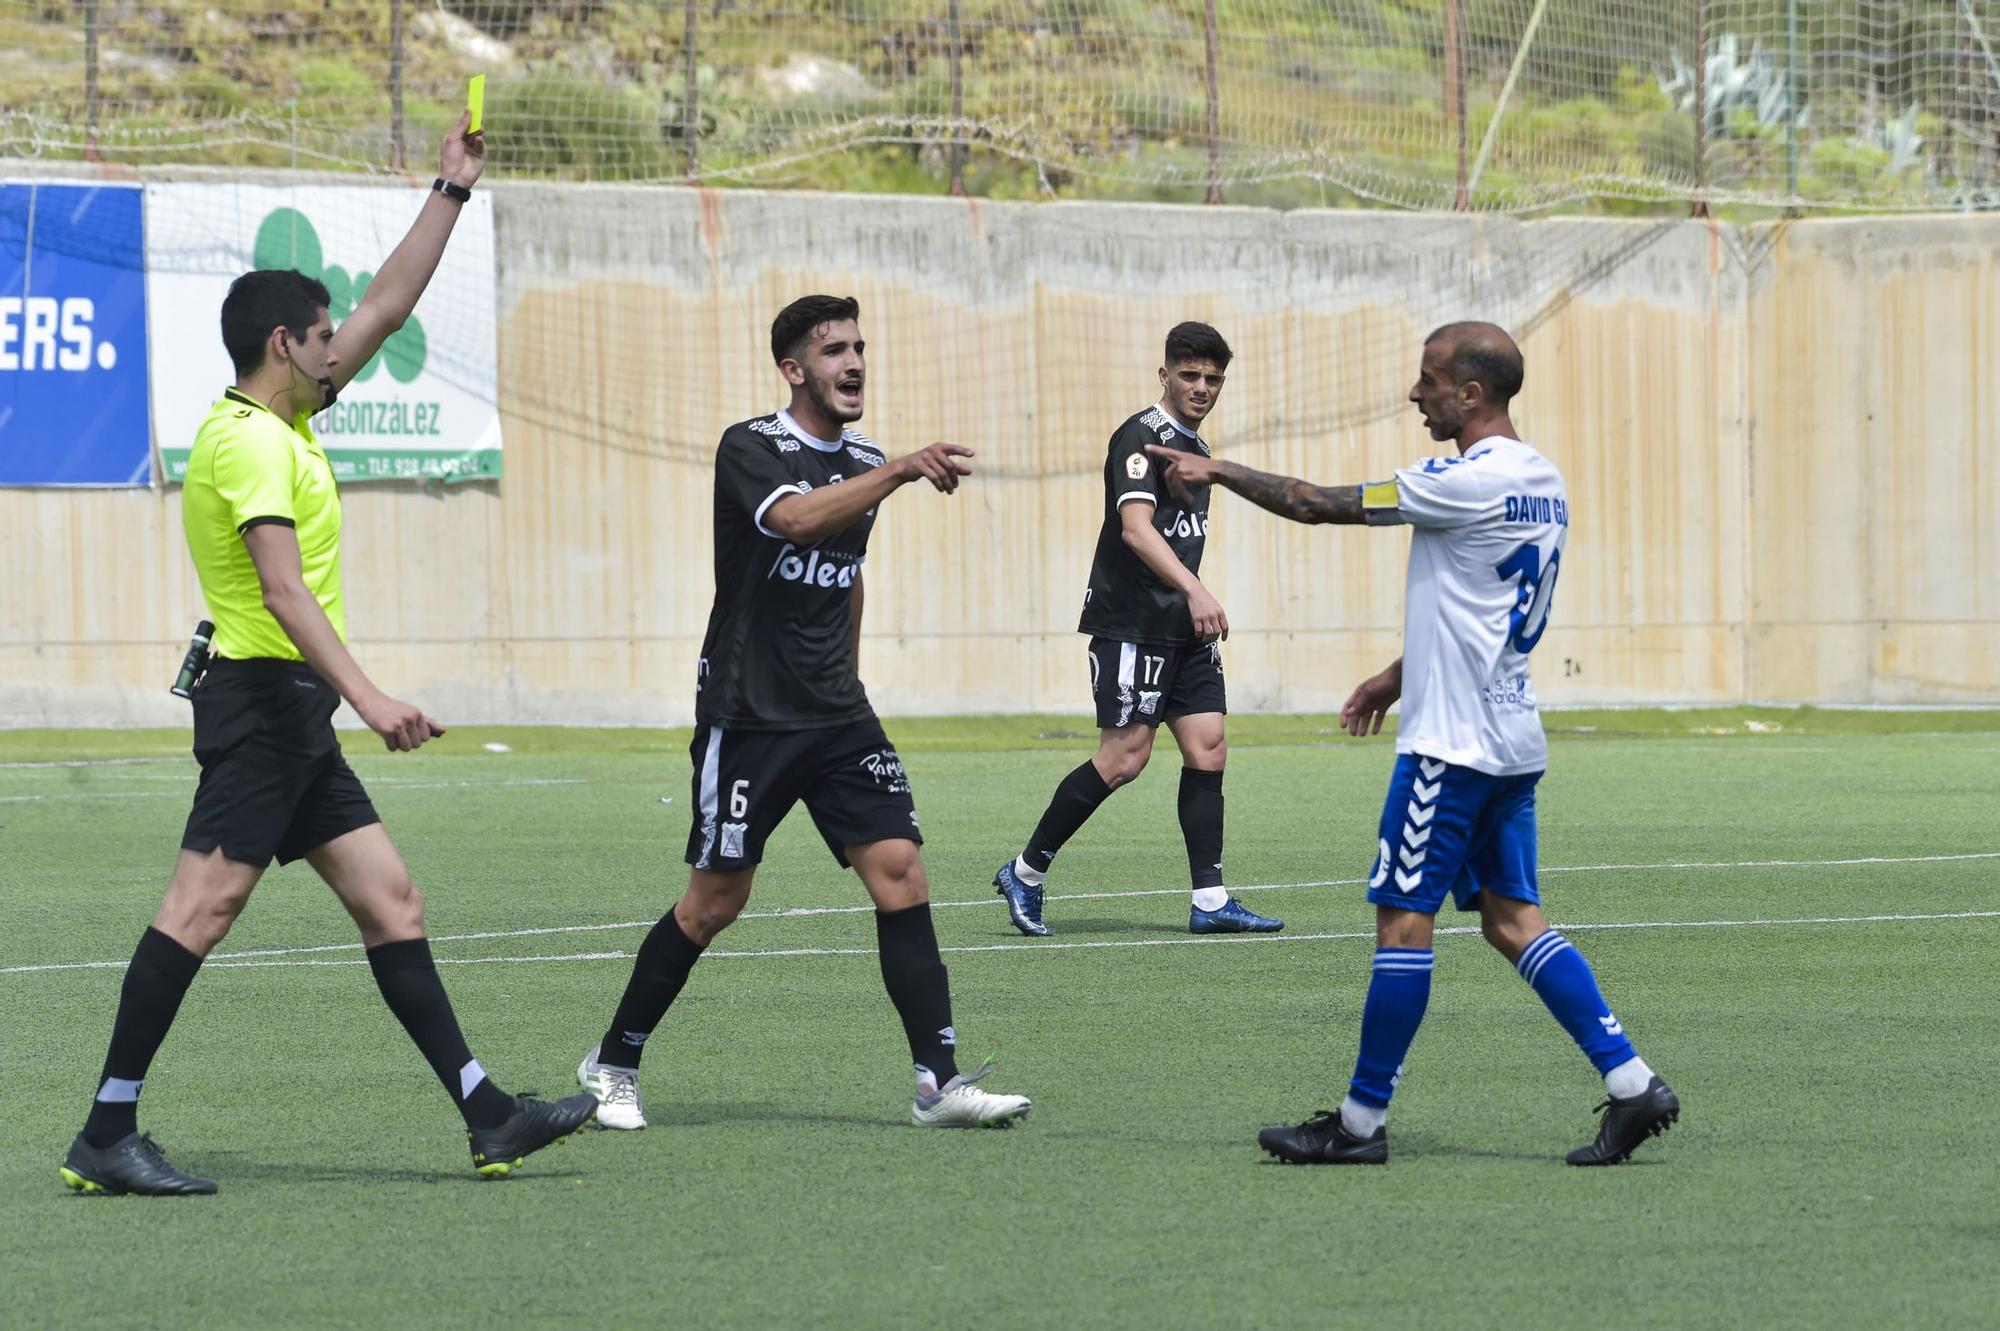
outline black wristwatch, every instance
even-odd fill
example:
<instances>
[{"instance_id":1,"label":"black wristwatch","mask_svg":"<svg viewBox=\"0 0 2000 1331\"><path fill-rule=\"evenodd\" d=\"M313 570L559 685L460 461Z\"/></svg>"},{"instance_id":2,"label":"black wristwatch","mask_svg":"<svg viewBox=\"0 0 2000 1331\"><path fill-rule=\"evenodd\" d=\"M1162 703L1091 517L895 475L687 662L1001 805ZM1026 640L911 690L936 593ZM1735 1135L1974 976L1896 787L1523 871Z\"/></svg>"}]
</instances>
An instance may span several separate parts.
<instances>
[{"instance_id":1,"label":"black wristwatch","mask_svg":"<svg viewBox=\"0 0 2000 1331\"><path fill-rule=\"evenodd\" d=\"M441 176L434 181L432 188L442 193L447 197L461 203L469 202L471 195L470 188L448 181Z\"/></svg>"}]
</instances>

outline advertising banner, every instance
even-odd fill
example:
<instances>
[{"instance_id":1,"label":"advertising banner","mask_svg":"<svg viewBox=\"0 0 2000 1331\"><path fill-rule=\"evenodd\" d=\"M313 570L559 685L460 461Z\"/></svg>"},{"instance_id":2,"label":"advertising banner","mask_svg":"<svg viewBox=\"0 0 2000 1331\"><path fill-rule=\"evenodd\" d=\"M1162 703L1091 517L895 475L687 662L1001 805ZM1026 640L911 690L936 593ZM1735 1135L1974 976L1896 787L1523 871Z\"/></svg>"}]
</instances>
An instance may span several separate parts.
<instances>
[{"instance_id":1,"label":"advertising banner","mask_svg":"<svg viewBox=\"0 0 2000 1331\"><path fill-rule=\"evenodd\" d=\"M219 310L232 280L252 269L295 268L328 286L336 327L359 304L380 264L408 232L430 192L398 187L162 183L146 185L148 267L154 358L152 398L166 480L180 481L199 421L235 377L219 333ZM339 481L491 478L500 475L501 445L497 392L493 215L490 196L477 191L460 215L445 254L414 314L312 425Z\"/></svg>"},{"instance_id":2,"label":"advertising banner","mask_svg":"<svg viewBox=\"0 0 2000 1331\"><path fill-rule=\"evenodd\" d=\"M137 186L33 182L0 182L0 486L146 485L151 479L143 197Z\"/></svg>"}]
</instances>

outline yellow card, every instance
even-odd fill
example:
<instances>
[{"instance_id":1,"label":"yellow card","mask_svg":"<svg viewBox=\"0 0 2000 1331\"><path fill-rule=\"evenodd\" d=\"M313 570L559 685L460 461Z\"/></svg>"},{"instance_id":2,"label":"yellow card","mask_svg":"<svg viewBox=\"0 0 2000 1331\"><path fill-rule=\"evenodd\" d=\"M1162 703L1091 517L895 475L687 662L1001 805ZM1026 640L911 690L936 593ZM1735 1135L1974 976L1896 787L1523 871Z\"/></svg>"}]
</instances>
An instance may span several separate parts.
<instances>
[{"instance_id":1,"label":"yellow card","mask_svg":"<svg viewBox=\"0 0 2000 1331\"><path fill-rule=\"evenodd\" d=\"M483 113L486 77L483 73L470 77L468 86L467 105L470 112L470 121L467 132L472 135L481 132L483 125Z\"/></svg>"}]
</instances>

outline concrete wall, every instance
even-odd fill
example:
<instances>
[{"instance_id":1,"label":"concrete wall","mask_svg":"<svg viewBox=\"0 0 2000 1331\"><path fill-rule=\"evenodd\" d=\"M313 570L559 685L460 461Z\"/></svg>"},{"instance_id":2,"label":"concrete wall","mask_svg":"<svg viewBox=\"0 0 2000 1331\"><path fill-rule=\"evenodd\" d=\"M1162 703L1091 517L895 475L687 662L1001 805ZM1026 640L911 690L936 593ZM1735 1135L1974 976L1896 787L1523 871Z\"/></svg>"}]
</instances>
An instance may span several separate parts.
<instances>
[{"instance_id":1,"label":"concrete wall","mask_svg":"<svg viewBox=\"0 0 2000 1331\"><path fill-rule=\"evenodd\" d=\"M1160 335L1181 317L1213 321L1238 350L1209 434L1223 454L1323 481L1361 481L1435 450L1403 400L1425 331L1450 317L1494 317L1522 336L1529 374L1517 421L1567 472L1575 518L1552 626L1536 659L1548 703L1764 700L1887 702L2000 698L2000 480L1996 433L1998 220L1829 221L1750 229L1685 222L1442 217L497 184L505 477L497 486L347 491L346 567L353 642L376 678L449 720L684 722L709 598L709 459L722 426L784 400L765 347L775 308L809 289L858 294L871 352L868 431L893 452L941 437L979 448L979 475L954 499L911 488L886 506L871 558L863 674L884 713L1084 709L1085 662L1074 625L1098 519L1103 443L1121 418L1155 398ZM178 492L0 492L0 724L174 722L186 714L164 691L200 602L178 532ZM1226 657L1238 709L1324 709L1398 650L1404 533L1291 526L1219 495L1205 574L1235 626Z\"/></svg>"}]
</instances>

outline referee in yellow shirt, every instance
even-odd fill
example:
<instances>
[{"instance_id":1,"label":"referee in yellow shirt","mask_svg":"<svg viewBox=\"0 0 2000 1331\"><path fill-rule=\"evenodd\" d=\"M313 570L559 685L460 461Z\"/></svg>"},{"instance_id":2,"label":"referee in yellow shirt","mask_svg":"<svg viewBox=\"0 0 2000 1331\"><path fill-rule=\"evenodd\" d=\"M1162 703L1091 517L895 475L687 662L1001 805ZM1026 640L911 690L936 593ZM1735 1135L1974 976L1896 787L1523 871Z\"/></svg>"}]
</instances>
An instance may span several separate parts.
<instances>
[{"instance_id":1,"label":"referee in yellow shirt","mask_svg":"<svg viewBox=\"0 0 2000 1331\"><path fill-rule=\"evenodd\" d=\"M359 307L335 330L324 285L295 271L257 271L234 282L221 309L222 336L238 375L198 431L183 492L185 534L211 616L215 659L193 693L195 743L201 775L172 882L127 971L95 1101L60 1173L76 1191L157 1195L214 1193L217 1185L174 1167L135 1121L139 1088L203 959L224 937L269 863L307 859L355 920L381 993L462 1111L477 1173L503 1176L524 1157L583 1126L597 1107L589 1094L548 1102L503 1094L469 1052L428 950L420 895L337 741L330 719L343 697L391 750L413 750L445 730L419 708L386 695L370 681L347 651L340 574L341 513L335 477L308 424L404 322L429 282L483 163L483 136L466 134L469 115L444 139L439 177L410 232L381 266Z\"/></svg>"}]
</instances>

